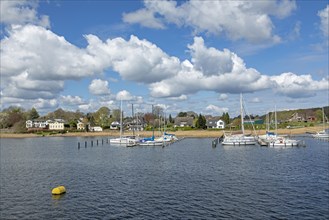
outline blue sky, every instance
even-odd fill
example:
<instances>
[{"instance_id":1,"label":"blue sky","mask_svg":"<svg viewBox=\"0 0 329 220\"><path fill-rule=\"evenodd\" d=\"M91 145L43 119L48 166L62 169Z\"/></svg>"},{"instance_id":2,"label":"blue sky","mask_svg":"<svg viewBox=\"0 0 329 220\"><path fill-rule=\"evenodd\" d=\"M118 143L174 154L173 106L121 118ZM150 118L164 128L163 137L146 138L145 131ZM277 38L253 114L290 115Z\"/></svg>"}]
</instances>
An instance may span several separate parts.
<instances>
[{"instance_id":1,"label":"blue sky","mask_svg":"<svg viewBox=\"0 0 329 220\"><path fill-rule=\"evenodd\" d=\"M239 94L243 93L248 112L261 115L273 110L276 104L278 110L329 106L328 47L328 1L160 1L1 1L1 109L14 105L29 109L34 107L42 114L61 108L74 111L79 110L86 113L95 111L101 107L118 108L120 99L125 100L125 111L129 114L129 104L134 103L137 111L150 112L152 104L162 106L168 114L176 115L179 111L192 111L203 114L221 115L227 111L233 116L239 114Z\"/></svg>"}]
</instances>

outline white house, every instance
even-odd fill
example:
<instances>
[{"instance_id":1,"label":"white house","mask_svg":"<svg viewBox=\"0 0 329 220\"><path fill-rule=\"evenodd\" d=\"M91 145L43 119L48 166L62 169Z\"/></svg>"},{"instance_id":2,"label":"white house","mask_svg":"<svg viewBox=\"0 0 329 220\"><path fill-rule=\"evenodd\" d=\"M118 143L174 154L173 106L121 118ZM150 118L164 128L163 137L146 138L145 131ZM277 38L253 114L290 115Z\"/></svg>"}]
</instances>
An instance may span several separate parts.
<instances>
[{"instance_id":1,"label":"white house","mask_svg":"<svg viewBox=\"0 0 329 220\"><path fill-rule=\"evenodd\" d=\"M102 132L104 130L99 126L93 126L95 127L90 127L90 131L98 132Z\"/></svg>"},{"instance_id":2,"label":"white house","mask_svg":"<svg viewBox=\"0 0 329 220\"><path fill-rule=\"evenodd\" d=\"M26 128L32 128L33 126L33 121L31 120L27 120L26 123Z\"/></svg>"},{"instance_id":3,"label":"white house","mask_svg":"<svg viewBox=\"0 0 329 220\"><path fill-rule=\"evenodd\" d=\"M210 119L208 120L207 121L207 128L225 129L223 128L225 128L225 124L223 120L219 119Z\"/></svg>"},{"instance_id":4,"label":"white house","mask_svg":"<svg viewBox=\"0 0 329 220\"><path fill-rule=\"evenodd\" d=\"M115 130L120 128L120 123L116 121L115 121L111 123L110 128L111 130Z\"/></svg>"},{"instance_id":5,"label":"white house","mask_svg":"<svg viewBox=\"0 0 329 220\"><path fill-rule=\"evenodd\" d=\"M85 130L85 124L83 122L79 121L78 120L77 126L77 130Z\"/></svg>"},{"instance_id":6,"label":"white house","mask_svg":"<svg viewBox=\"0 0 329 220\"><path fill-rule=\"evenodd\" d=\"M64 122L63 120L55 119L54 121L50 121L48 122L49 128L49 130L64 130Z\"/></svg>"},{"instance_id":7,"label":"white house","mask_svg":"<svg viewBox=\"0 0 329 220\"><path fill-rule=\"evenodd\" d=\"M47 128L48 125L48 121L38 120L27 120L26 123L26 128L39 128L43 129Z\"/></svg>"}]
</instances>

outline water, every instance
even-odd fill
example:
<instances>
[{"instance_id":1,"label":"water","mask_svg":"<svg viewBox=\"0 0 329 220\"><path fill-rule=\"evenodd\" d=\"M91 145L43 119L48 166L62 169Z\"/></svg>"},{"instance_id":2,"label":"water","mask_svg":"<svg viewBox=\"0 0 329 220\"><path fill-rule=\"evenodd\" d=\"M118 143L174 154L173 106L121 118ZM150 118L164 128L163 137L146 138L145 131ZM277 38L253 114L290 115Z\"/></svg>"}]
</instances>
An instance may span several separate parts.
<instances>
[{"instance_id":1,"label":"water","mask_svg":"<svg viewBox=\"0 0 329 220\"><path fill-rule=\"evenodd\" d=\"M104 145L101 144L101 138L57 137L14 139L1 139L1 176L0 219L178 219L324 219L329 219L329 151L328 142L320 141L309 138L298 138L305 140L307 148L278 149L254 146L246 147L211 147L211 139L185 139L168 147L138 147L130 148L109 146L104 139ZM51 189L59 185L64 185L68 192L61 196L51 196ZM89 142L86 149L84 145L85 141ZM92 140L95 146L89 146ZM78 150L78 142L82 144ZM95 145L98 138L99 146Z\"/></svg>"}]
</instances>

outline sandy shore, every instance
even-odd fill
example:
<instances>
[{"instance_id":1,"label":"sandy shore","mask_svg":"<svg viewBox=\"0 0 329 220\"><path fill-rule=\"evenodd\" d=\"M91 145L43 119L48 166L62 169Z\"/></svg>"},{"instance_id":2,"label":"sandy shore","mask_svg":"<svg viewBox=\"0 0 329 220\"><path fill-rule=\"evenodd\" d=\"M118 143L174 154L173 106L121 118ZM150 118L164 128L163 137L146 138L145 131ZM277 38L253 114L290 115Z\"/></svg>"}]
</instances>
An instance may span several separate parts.
<instances>
[{"instance_id":1,"label":"sandy shore","mask_svg":"<svg viewBox=\"0 0 329 220\"><path fill-rule=\"evenodd\" d=\"M221 130L192 130L190 131L185 131L167 132L175 134L178 137L188 137L209 138L213 138L221 136L224 132ZM47 137L52 137L52 136L56 137L60 136L65 137L70 137L77 136L81 137L106 136L110 136L112 137L119 136L119 131L106 131L102 132L71 132L63 134L47 135ZM289 135L304 134L308 132L313 133L320 130L323 130L323 127L307 127L305 128L283 129L278 129L278 133L283 135L284 134ZM39 137L43 137L42 135L34 134L20 134L0 132L0 138L24 138ZM147 137L152 136L152 131L143 131L138 134L143 137ZM265 130L257 130L256 133L260 135L261 134L265 134ZM125 132L124 135L132 135L132 132ZM253 132L248 130L246 133L251 133ZM159 135L159 132L155 132L155 135Z\"/></svg>"}]
</instances>

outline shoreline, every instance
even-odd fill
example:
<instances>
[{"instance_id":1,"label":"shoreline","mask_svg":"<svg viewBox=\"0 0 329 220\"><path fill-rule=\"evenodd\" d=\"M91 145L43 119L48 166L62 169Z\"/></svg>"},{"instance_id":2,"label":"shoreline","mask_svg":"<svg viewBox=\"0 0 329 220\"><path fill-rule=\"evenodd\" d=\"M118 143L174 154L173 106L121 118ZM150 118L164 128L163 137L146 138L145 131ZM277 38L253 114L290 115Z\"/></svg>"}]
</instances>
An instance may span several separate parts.
<instances>
[{"instance_id":1,"label":"shoreline","mask_svg":"<svg viewBox=\"0 0 329 220\"><path fill-rule=\"evenodd\" d=\"M112 137L116 137L120 135L119 131L113 130L115 131L111 131L95 132L70 132L62 134L44 135L37 134L31 133L12 133L0 132L0 138L25 138L48 137L102 137L107 136ZM197 130L181 131L179 130L174 132L168 131L168 133L174 134L179 138L185 137L186 138L214 138L219 137L223 135L224 130ZM318 131L323 130L323 126L317 126L313 127L309 127L286 129L278 129L278 135L298 135L308 133L314 133ZM152 136L153 131L142 131L137 133L142 137L148 137ZM265 134L265 130L256 130L257 135ZM132 131L124 132L124 135L132 135ZM154 131L155 136L160 135L159 131ZM252 134L253 132L247 129L246 134ZM224 131L226 132L231 132L229 131ZM328 129L328 127L325 128Z\"/></svg>"}]
</instances>

